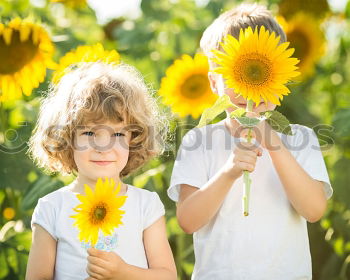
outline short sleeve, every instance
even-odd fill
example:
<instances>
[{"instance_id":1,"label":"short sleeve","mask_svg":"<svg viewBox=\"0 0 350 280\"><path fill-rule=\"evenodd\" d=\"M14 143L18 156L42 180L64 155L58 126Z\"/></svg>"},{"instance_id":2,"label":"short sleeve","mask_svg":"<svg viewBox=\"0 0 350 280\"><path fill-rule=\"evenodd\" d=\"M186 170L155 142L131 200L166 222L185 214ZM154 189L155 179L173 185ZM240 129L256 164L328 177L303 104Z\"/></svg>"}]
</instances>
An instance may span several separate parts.
<instances>
[{"instance_id":1,"label":"short sleeve","mask_svg":"<svg viewBox=\"0 0 350 280\"><path fill-rule=\"evenodd\" d=\"M56 218L55 208L48 198L44 197L39 199L38 203L34 210L32 217L31 223L31 227L33 227L33 224L37 224L44 228L56 241L58 239L57 238L55 226L55 216Z\"/></svg>"},{"instance_id":2,"label":"short sleeve","mask_svg":"<svg viewBox=\"0 0 350 280\"><path fill-rule=\"evenodd\" d=\"M197 128L194 128L187 133L183 138L181 145L178 151L177 157L173 169L171 179L170 186L168 190L168 195L172 200L177 202L179 200L180 184L186 184L200 188L208 181L208 173L206 168L206 164L204 152L204 135L201 129Z\"/></svg>"},{"instance_id":3,"label":"short sleeve","mask_svg":"<svg viewBox=\"0 0 350 280\"><path fill-rule=\"evenodd\" d=\"M324 182L324 189L327 199L328 199L332 196L333 192L324 160L317 136L313 130L307 127L298 125L294 125L293 130L294 135L295 139L292 141L293 145L288 147L291 151L294 156L303 169L309 174L309 176L316 180Z\"/></svg>"},{"instance_id":4,"label":"short sleeve","mask_svg":"<svg viewBox=\"0 0 350 280\"><path fill-rule=\"evenodd\" d=\"M143 229L147 228L155 222L161 217L165 215L165 211L164 206L156 192L151 192L149 196L148 200L145 204L144 202L144 208L145 206L144 212Z\"/></svg>"}]
</instances>

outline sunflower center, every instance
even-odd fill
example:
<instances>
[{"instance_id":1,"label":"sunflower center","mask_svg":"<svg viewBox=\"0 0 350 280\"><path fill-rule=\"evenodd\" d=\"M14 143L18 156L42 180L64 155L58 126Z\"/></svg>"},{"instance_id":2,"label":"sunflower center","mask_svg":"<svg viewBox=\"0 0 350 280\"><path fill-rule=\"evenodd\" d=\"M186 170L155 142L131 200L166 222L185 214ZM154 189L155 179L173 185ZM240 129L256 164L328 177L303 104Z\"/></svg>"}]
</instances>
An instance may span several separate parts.
<instances>
[{"instance_id":1,"label":"sunflower center","mask_svg":"<svg viewBox=\"0 0 350 280\"><path fill-rule=\"evenodd\" d=\"M258 86L262 85L266 83L270 80L271 76L272 69L270 60L264 56L256 53L245 55L239 58L233 70L235 76L240 82L249 86Z\"/></svg>"},{"instance_id":2,"label":"sunflower center","mask_svg":"<svg viewBox=\"0 0 350 280\"><path fill-rule=\"evenodd\" d=\"M309 39L304 32L303 32L299 30L294 30L294 31L287 34L288 38L288 39L291 43L291 48L295 48L295 52L293 56L297 57L299 59L301 64L304 59L304 58L308 56L310 51L310 43Z\"/></svg>"},{"instance_id":3,"label":"sunflower center","mask_svg":"<svg viewBox=\"0 0 350 280\"><path fill-rule=\"evenodd\" d=\"M209 82L207 77L203 75L198 74L190 76L181 86L181 91L182 95L190 99L195 99L203 95L207 92L209 86Z\"/></svg>"},{"instance_id":4,"label":"sunflower center","mask_svg":"<svg viewBox=\"0 0 350 280\"><path fill-rule=\"evenodd\" d=\"M20 39L20 32L14 29L11 38L11 42L8 46L5 42L3 36L0 36L0 74L3 75L12 74L19 71L23 67L31 61L35 56L38 50L38 45L34 44L31 39L31 33L29 36L27 41L21 42Z\"/></svg>"},{"instance_id":5,"label":"sunflower center","mask_svg":"<svg viewBox=\"0 0 350 280\"><path fill-rule=\"evenodd\" d=\"M96 205L94 209L91 212L91 219L94 224L99 223L103 221L107 213L107 208L105 204L106 203L101 203L97 205Z\"/></svg>"}]
</instances>

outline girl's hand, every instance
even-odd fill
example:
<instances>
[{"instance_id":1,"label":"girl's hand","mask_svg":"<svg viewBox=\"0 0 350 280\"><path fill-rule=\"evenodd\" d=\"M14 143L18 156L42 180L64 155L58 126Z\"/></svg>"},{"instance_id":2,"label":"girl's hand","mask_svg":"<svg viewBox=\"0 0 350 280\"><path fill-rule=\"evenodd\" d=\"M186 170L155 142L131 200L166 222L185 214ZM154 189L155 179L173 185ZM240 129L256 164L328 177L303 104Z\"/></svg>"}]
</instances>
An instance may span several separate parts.
<instances>
[{"instance_id":1,"label":"girl's hand","mask_svg":"<svg viewBox=\"0 0 350 280\"><path fill-rule=\"evenodd\" d=\"M262 149L257 147L253 144L250 143L240 142L234 150L232 154L227 161L224 167L224 172L232 178L235 179L239 178L243 173L246 170L250 172L253 172L255 168L257 157L262 155Z\"/></svg>"},{"instance_id":2,"label":"girl's hand","mask_svg":"<svg viewBox=\"0 0 350 280\"><path fill-rule=\"evenodd\" d=\"M113 252L106 252L93 248L89 248L87 251L89 255L87 258L88 262L87 268L86 270L90 277L87 278L87 280L117 280L122 273L126 264L122 259L122 258Z\"/></svg>"}]
</instances>

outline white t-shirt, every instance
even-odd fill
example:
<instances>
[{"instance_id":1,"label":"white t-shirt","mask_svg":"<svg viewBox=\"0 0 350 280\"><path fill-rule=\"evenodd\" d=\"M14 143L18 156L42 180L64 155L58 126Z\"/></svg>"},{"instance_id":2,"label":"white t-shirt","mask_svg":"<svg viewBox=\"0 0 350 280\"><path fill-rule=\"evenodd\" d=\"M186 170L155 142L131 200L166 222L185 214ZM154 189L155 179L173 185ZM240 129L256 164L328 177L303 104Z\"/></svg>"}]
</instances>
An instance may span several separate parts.
<instances>
[{"instance_id":1,"label":"white t-shirt","mask_svg":"<svg viewBox=\"0 0 350 280\"><path fill-rule=\"evenodd\" d=\"M312 278L312 271L306 220L293 209L289 201L267 150L263 150L263 157L258 157L255 170L250 175L252 182L251 187L249 216L243 216L242 207L243 177L237 179L228 193L216 215L204 226L193 234L194 243L195 263L192 280L201 280L303 280ZM216 124L190 130L184 137L175 162L168 194L172 200L178 201L179 197L180 184L187 184L200 188L206 184L210 178L214 176L225 163L232 152L239 138L232 137L222 121ZM327 198L331 198L332 190L325 165L316 135L311 129L300 125L291 125L294 136L279 135L298 162L311 177L323 182Z\"/></svg>"},{"instance_id":2,"label":"white t-shirt","mask_svg":"<svg viewBox=\"0 0 350 280\"><path fill-rule=\"evenodd\" d=\"M45 196L39 200L33 214L31 224L38 224L48 231L53 238L57 241L57 245L55 271L55 280L85 279L89 276L86 271L88 254L86 253L87 244L81 243L78 238L78 229L73 226L74 219L69 217L77 213L72 209L81 203L73 192L66 186ZM148 268L148 264L143 243L143 231L165 214L164 207L157 193L135 187L129 184L126 194L127 198L125 203L120 209L126 211L122 218L123 225L116 228L113 235L109 237L109 242L112 243L110 249L119 255L126 263L143 268Z\"/></svg>"}]
</instances>

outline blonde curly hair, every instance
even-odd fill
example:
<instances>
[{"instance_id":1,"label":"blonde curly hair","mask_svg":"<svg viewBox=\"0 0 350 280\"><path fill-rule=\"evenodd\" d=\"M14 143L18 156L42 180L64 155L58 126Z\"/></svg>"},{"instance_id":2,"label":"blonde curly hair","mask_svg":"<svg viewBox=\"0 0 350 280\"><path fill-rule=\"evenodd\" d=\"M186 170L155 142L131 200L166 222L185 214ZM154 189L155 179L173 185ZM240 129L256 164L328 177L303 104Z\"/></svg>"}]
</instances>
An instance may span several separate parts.
<instances>
[{"instance_id":1,"label":"blonde curly hair","mask_svg":"<svg viewBox=\"0 0 350 280\"><path fill-rule=\"evenodd\" d=\"M112 65L99 62L77 64L66 72L57 85L51 85L47 95L42 101L37 124L29 141L29 148L28 153L38 166L50 172L61 172L65 174L70 174L78 171L74 161L73 152L75 132L78 127L91 122L96 123L101 123L105 121L124 122L131 133L131 138L129 148L129 160L119 176L124 177L140 167L150 159L163 152L167 130L167 118L159 109L155 100L151 95L140 74L134 67L124 64Z\"/></svg>"}]
</instances>

